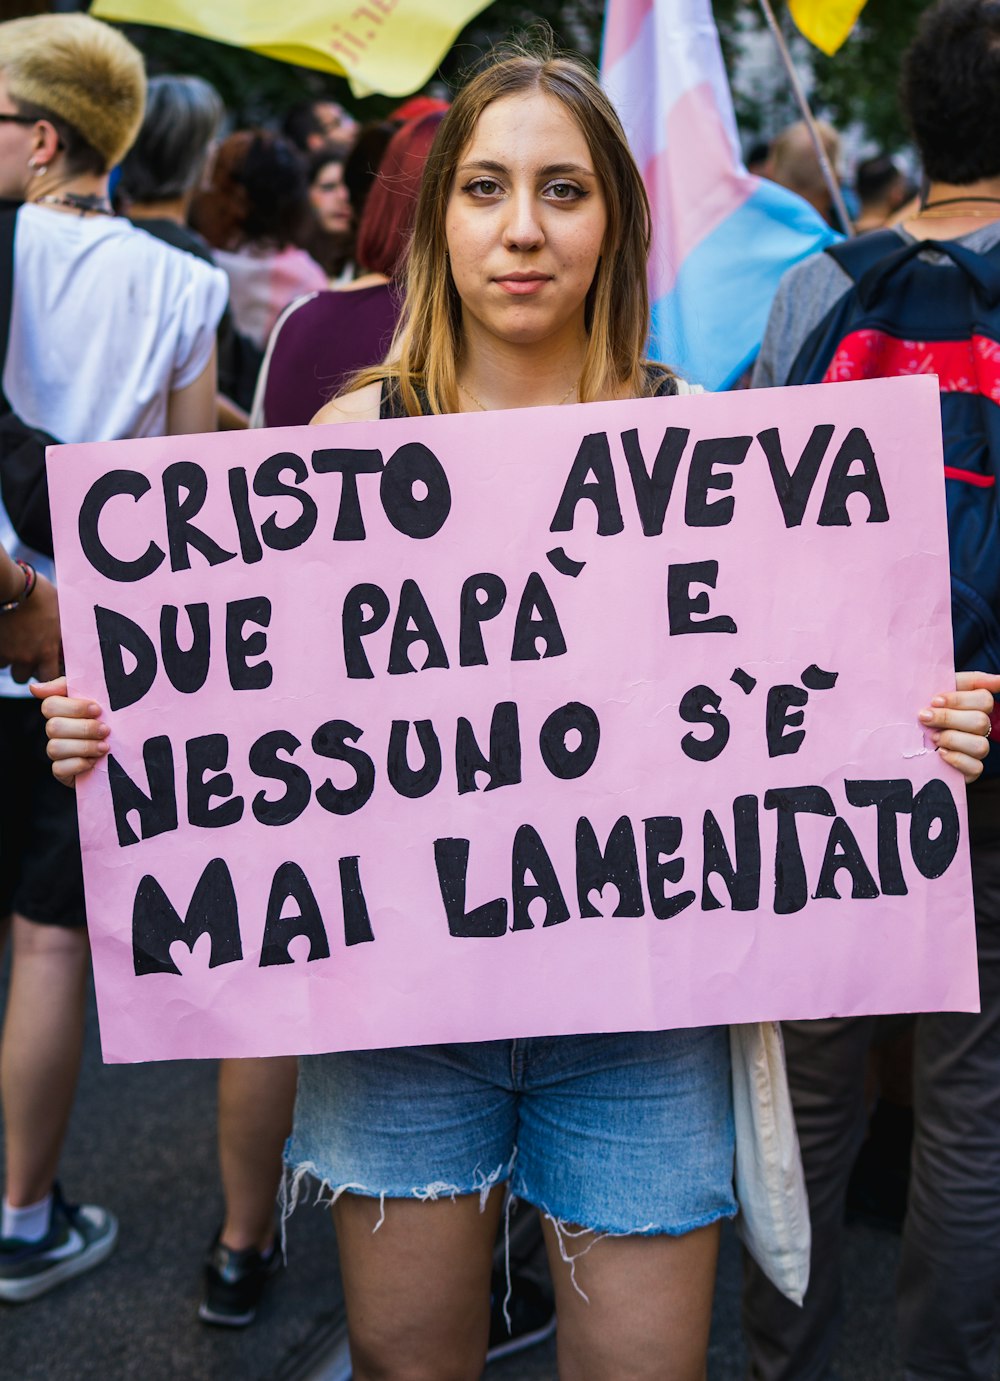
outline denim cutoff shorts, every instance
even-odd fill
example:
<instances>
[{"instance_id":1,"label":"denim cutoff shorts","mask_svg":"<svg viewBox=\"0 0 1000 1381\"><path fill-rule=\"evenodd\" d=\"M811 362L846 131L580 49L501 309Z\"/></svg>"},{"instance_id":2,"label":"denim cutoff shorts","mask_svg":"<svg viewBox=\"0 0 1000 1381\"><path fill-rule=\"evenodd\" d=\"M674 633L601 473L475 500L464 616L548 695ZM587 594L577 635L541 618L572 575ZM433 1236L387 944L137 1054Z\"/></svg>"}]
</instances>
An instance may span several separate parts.
<instances>
[{"instance_id":1,"label":"denim cutoff shorts","mask_svg":"<svg viewBox=\"0 0 1000 1381\"><path fill-rule=\"evenodd\" d=\"M317 1178L331 1196L346 1191L371 1197L434 1199L485 1192L508 1180L513 1196L532 1203L558 1223L614 1234L682 1234L737 1213L733 1187L734 1135L728 1031L722 1026L662 1032L568 1036L337 1053L301 1058L294 1130L286 1152L295 1188L305 1173Z\"/></svg>"}]
</instances>

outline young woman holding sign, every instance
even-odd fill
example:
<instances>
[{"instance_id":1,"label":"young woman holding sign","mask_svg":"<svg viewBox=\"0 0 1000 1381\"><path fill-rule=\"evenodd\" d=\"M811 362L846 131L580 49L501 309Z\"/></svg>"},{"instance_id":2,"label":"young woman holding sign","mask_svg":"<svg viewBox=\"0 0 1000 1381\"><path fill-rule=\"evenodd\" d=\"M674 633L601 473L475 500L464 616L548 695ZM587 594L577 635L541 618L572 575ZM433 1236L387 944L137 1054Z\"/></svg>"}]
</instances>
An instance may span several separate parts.
<instances>
[{"instance_id":1,"label":"young woman holding sign","mask_svg":"<svg viewBox=\"0 0 1000 1381\"><path fill-rule=\"evenodd\" d=\"M317 1175L334 1195L355 1378L475 1379L481 1372L487 1339L491 1251L503 1207L504 1187L542 1209L557 1295L560 1366L563 1377L697 1381L704 1373L720 1222L738 1211L732 1186L734 1142L728 1035L724 1027L355 1052L302 1059L291 1165ZM614 110L589 73L574 60L518 53L494 62L460 93L440 129L424 178L409 264L405 315L388 363L318 414L320 422L634 398L683 391L669 370L645 362L649 212L645 192ZM971 780L986 753L991 695L970 678L921 714L948 762ZM55 773L70 782L105 751L95 707L52 685L45 708Z\"/></svg>"}]
</instances>

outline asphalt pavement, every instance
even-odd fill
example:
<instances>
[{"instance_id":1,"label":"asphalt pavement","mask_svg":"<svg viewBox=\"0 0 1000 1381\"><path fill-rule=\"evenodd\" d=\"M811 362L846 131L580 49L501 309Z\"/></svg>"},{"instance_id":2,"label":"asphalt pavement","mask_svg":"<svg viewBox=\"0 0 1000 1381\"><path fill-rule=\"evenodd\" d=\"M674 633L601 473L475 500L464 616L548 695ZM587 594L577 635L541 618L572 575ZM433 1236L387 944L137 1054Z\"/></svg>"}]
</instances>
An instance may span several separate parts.
<instances>
[{"instance_id":1,"label":"asphalt pavement","mask_svg":"<svg viewBox=\"0 0 1000 1381\"><path fill-rule=\"evenodd\" d=\"M201 1259L220 1219L221 1205L215 1161L215 1066L209 1062L175 1062L138 1066L104 1066L100 1059L95 1012L91 1003L84 1069L61 1172L64 1191L70 1201L96 1202L113 1209L122 1224L118 1250L102 1267L27 1305L0 1305L0 1378L4 1381L343 1381L346 1371L342 1304L334 1236L326 1209L301 1206L288 1224L287 1265L271 1285L255 1325L243 1331L210 1329L196 1320ZM892 1293L899 1238L857 1225L847 1232L844 1337L837 1361L837 1381L889 1381L899 1375L892 1339ZM739 1328L739 1249L731 1230L725 1233L707 1370L711 1381L740 1381L747 1366ZM487 1381L556 1381L555 1340L490 1367Z\"/></svg>"}]
</instances>

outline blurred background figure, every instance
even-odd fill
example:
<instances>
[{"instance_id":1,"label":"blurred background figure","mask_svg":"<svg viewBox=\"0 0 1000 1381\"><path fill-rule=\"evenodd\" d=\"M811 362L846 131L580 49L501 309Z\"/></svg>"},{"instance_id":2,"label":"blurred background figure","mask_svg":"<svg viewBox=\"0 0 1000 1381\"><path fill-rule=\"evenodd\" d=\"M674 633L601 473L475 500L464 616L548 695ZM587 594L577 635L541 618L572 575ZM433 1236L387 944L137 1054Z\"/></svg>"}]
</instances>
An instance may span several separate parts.
<instances>
[{"instance_id":1,"label":"blurred background figure","mask_svg":"<svg viewBox=\"0 0 1000 1381\"><path fill-rule=\"evenodd\" d=\"M356 250L361 275L352 282L299 300L281 317L272 336L260 378L253 413L253 425L286 426L306 424L324 404L343 389L347 379L358 370L385 358L400 312L400 299L393 283L408 248L424 167L443 113L438 111L404 125L390 141L365 206L358 232Z\"/></svg>"},{"instance_id":2,"label":"blurred background figure","mask_svg":"<svg viewBox=\"0 0 1000 1381\"><path fill-rule=\"evenodd\" d=\"M220 97L212 85L195 76L165 75L149 80L146 110L138 138L122 164L115 198L134 225L171 245L214 264L212 249L187 223L193 196L201 186L225 110ZM228 307L218 329L218 378L217 423L227 430L245 426L263 353L235 330Z\"/></svg>"},{"instance_id":3,"label":"blurred background figure","mask_svg":"<svg viewBox=\"0 0 1000 1381\"><path fill-rule=\"evenodd\" d=\"M392 111L390 118L401 125L415 120L429 114L446 112L449 107L449 102L443 99L424 94L419 94L409 98L401 105Z\"/></svg>"},{"instance_id":4,"label":"blurred background figure","mask_svg":"<svg viewBox=\"0 0 1000 1381\"><path fill-rule=\"evenodd\" d=\"M282 126L282 133L305 154L313 153L328 143L335 141L351 145L358 132L358 123L338 102L323 99L303 102L293 107L286 116Z\"/></svg>"},{"instance_id":5,"label":"blurred background figure","mask_svg":"<svg viewBox=\"0 0 1000 1381\"><path fill-rule=\"evenodd\" d=\"M855 222L855 229L859 233L880 228L888 223L909 199L913 191L906 177L889 156L883 154L859 163L855 174L855 187L860 209Z\"/></svg>"},{"instance_id":6,"label":"blurred background figure","mask_svg":"<svg viewBox=\"0 0 1000 1381\"><path fill-rule=\"evenodd\" d=\"M400 127L400 122L393 120L374 121L363 126L359 132L351 152L344 165L344 179L354 213L355 225L359 225L367 196L377 174L389 142Z\"/></svg>"},{"instance_id":7,"label":"blurred background figure","mask_svg":"<svg viewBox=\"0 0 1000 1381\"><path fill-rule=\"evenodd\" d=\"M207 187L195 196L191 209L192 226L211 244L217 262L227 273L230 285L230 304L236 328L262 350L279 315L288 304L302 293L326 288L327 276L321 267L300 245L309 232L311 212L304 160L292 142L275 134L245 130L229 135L218 148Z\"/></svg>"},{"instance_id":8,"label":"blurred background figure","mask_svg":"<svg viewBox=\"0 0 1000 1381\"><path fill-rule=\"evenodd\" d=\"M344 178L344 165L348 150L344 144L326 144L310 154L307 167L309 198L315 222L304 245L332 281L349 281L353 274L354 231L355 219L348 188Z\"/></svg>"},{"instance_id":9,"label":"blurred background figure","mask_svg":"<svg viewBox=\"0 0 1000 1381\"><path fill-rule=\"evenodd\" d=\"M804 121L798 121L786 127L773 141L767 161L760 170L764 176L796 193L812 205L829 224L840 229L829 188L824 177L809 130ZM816 122L822 143L835 177L840 179L840 137L830 124L821 120Z\"/></svg>"},{"instance_id":10,"label":"blurred background figure","mask_svg":"<svg viewBox=\"0 0 1000 1381\"><path fill-rule=\"evenodd\" d=\"M755 369L754 386L777 387L821 380L835 354L838 380L884 378L914 369L913 340L920 370L939 375L951 557L956 660L960 669L998 660L986 650L997 620L995 475L1000 461L996 436L995 283L1000 261L1000 6L996 0L939 0L925 9L901 67L900 100L927 178L923 201L890 230L829 249L791 268L780 283ZM898 1217L909 1182L895 1305L900 1355L891 1375L920 1381L996 1381L1000 1359L1000 778L995 760L968 790L968 818L982 1011L971 1013L928 1012L916 1015L912 1073L898 1044L891 1063L879 1049L880 1101L869 1125L880 1151L862 1161L852 1189L880 1189L875 1205L883 1218ZM848 1016L782 1024L790 1087L810 1203L811 1271L804 1304L792 1306L748 1261L744 1284L744 1319L753 1381L818 1381L839 1370L833 1358L843 1305L840 1275L844 1213L852 1157L865 1131L871 1098L869 1049L889 1032L881 1018ZM866 1212L874 1205L868 1192L853 1204ZM943 251L915 254L929 240Z\"/></svg>"},{"instance_id":11,"label":"blurred background figure","mask_svg":"<svg viewBox=\"0 0 1000 1381\"><path fill-rule=\"evenodd\" d=\"M201 184L224 113L223 102L212 85L196 76L159 76L149 80L145 115L137 140L122 164L115 195L133 223L171 244L209 261L213 259L205 239L188 228L187 221L194 194Z\"/></svg>"},{"instance_id":12,"label":"blurred background figure","mask_svg":"<svg viewBox=\"0 0 1000 1381\"><path fill-rule=\"evenodd\" d=\"M767 176L766 170L771 151L771 145L766 140L756 140L749 147L746 154L745 165L749 173L760 176Z\"/></svg>"}]
</instances>

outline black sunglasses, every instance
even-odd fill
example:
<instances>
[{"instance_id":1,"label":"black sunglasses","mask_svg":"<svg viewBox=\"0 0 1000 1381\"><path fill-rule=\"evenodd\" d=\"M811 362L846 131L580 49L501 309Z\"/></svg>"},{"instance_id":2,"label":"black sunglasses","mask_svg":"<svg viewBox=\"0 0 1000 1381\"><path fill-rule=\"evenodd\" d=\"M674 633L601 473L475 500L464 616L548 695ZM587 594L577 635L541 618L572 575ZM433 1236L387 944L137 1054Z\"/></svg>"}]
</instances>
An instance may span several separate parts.
<instances>
[{"instance_id":1,"label":"black sunglasses","mask_svg":"<svg viewBox=\"0 0 1000 1381\"><path fill-rule=\"evenodd\" d=\"M8 113L0 112L0 123L17 123L26 125L38 123L39 119L48 118L43 116L31 116L15 113ZM61 151L65 149L66 145L64 140L57 130L57 148ZM50 119L48 123L53 123Z\"/></svg>"}]
</instances>

